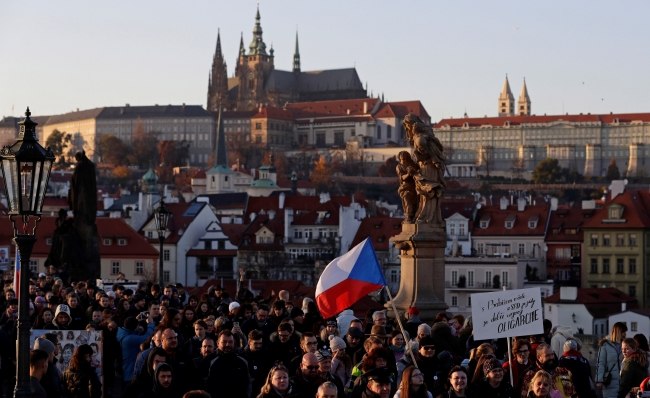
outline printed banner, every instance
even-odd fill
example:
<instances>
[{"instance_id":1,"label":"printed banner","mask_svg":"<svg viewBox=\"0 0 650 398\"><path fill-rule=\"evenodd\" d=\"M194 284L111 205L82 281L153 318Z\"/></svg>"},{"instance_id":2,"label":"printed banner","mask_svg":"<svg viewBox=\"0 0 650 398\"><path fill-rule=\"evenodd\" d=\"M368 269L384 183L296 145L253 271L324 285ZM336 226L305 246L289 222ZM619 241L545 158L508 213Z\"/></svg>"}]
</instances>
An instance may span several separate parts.
<instances>
[{"instance_id":1,"label":"printed banner","mask_svg":"<svg viewBox=\"0 0 650 398\"><path fill-rule=\"evenodd\" d=\"M505 337L534 335L543 333L543 311L540 288L533 288L529 289L509 290L475 294L471 294L472 308L472 317L474 336L475 340L484 340Z\"/></svg>"},{"instance_id":2,"label":"printed banner","mask_svg":"<svg viewBox=\"0 0 650 398\"><path fill-rule=\"evenodd\" d=\"M35 339L47 333L58 334L58 352L56 356L57 360L56 367L62 374L66 369L74 352L79 345L86 344L90 345L93 350L91 358L91 365L95 370L103 385L103 373L101 365L101 361L103 350L101 331L69 330L36 330L32 329L30 332L30 348L33 349Z\"/></svg>"}]
</instances>

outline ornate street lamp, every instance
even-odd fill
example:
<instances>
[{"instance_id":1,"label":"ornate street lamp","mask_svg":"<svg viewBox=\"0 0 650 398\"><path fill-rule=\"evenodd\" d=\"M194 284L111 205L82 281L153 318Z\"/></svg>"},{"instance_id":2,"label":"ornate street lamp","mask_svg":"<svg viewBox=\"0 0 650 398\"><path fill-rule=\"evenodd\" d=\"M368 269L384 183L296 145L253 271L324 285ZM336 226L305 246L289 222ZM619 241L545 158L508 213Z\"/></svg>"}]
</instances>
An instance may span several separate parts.
<instances>
[{"instance_id":1,"label":"ornate street lamp","mask_svg":"<svg viewBox=\"0 0 650 398\"><path fill-rule=\"evenodd\" d=\"M53 152L49 148L45 149L39 144L35 131L36 123L31 120L29 107L25 113L26 118L20 122L20 132L16 142L12 145L3 147L0 151L0 162L5 185L5 194L7 199L8 213L13 225L14 239L20 258L21 275L19 284L19 301L17 359L17 382L15 390L15 397L31 397L30 374L30 345L29 282L30 271L29 266L31 254L36 239L35 235L37 224L41 218L41 212L52 165L55 159Z\"/></svg>"},{"instance_id":2,"label":"ornate street lamp","mask_svg":"<svg viewBox=\"0 0 650 398\"><path fill-rule=\"evenodd\" d=\"M155 211L154 218L160 244L159 273L159 284L162 290L164 286L163 269L163 244L165 239L165 235L167 230L168 222L171 214L168 209L164 205L164 198L161 198L160 205Z\"/></svg>"}]
</instances>

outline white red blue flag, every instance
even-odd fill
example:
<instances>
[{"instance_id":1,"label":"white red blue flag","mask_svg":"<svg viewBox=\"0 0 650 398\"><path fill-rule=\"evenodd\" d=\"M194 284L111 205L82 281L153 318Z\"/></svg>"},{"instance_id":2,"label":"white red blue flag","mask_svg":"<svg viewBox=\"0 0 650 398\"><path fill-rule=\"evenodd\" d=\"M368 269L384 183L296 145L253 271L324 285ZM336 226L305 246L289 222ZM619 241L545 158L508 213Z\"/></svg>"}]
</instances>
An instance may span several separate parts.
<instances>
[{"instance_id":1,"label":"white red blue flag","mask_svg":"<svg viewBox=\"0 0 650 398\"><path fill-rule=\"evenodd\" d=\"M365 296L386 286L386 281L370 239L367 238L342 256L335 258L325 269L318 282L316 290L316 302L323 318L329 318L348 308Z\"/></svg>"}]
</instances>

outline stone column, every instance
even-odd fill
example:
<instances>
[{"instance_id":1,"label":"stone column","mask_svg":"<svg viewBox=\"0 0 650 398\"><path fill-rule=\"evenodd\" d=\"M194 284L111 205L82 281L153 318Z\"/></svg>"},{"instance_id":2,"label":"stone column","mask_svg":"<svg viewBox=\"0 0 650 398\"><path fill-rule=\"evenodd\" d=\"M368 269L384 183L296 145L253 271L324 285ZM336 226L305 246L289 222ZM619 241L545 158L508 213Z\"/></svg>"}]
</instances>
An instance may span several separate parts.
<instances>
[{"instance_id":1,"label":"stone column","mask_svg":"<svg viewBox=\"0 0 650 398\"><path fill-rule=\"evenodd\" d=\"M629 146L629 156L627 173L626 177L636 177L638 174L640 169L644 168L643 162L644 148L643 143L630 143Z\"/></svg>"},{"instance_id":2,"label":"stone column","mask_svg":"<svg viewBox=\"0 0 650 398\"><path fill-rule=\"evenodd\" d=\"M602 176L602 157L601 155L602 149L600 144L586 144L585 149L585 166L584 175L592 177L598 177Z\"/></svg>"},{"instance_id":3,"label":"stone column","mask_svg":"<svg viewBox=\"0 0 650 398\"><path fill-rule=\"evenodd\" d=\"M444 302L445 284L445 249L447 241L446 232L443 225L421 224L402 224L402 233L390 239L400 251L401 272L400 288L393 301L399 313L407 312L409 307L416 306L420 311L420 318L425 321L434 319L438 312L446 310L449 306ZM390 302L385 305L389 310L389 315L395 317Z\"/></svg>"}]
</instances>

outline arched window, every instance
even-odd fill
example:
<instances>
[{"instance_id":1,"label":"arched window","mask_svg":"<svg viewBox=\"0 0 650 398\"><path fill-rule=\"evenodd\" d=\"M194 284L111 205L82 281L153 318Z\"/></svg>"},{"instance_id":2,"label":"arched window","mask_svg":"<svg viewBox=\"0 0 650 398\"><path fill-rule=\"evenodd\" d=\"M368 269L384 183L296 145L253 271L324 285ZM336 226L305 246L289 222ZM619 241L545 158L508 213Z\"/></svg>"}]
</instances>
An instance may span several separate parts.
<instances>
[{"instance_id":1,"label":"arched window","mask_svg":"<svg viewBox=\"0 0 650 398\"><path fill-rule=\"evenodd\" d=\"M377 128L377 137L375 138L380 139L381 139L381 126L378 125Z\"/></svg>"},{"instance_id":2,"label":"arched window","mask_svg":"<svg viewBox=\"0 0 650 398\"><path fill-rule=\"evenodd\" d=\"M392 137L392 131L391 131L392 129L390 125L388 125L386 129L387 129L387 139L391 139Z\"/></svg>"}]
</instances>

